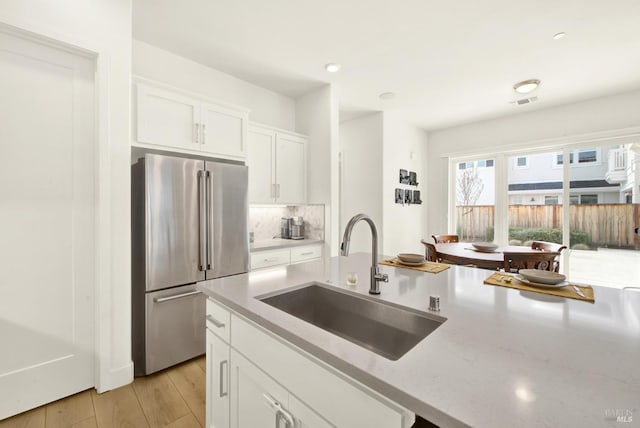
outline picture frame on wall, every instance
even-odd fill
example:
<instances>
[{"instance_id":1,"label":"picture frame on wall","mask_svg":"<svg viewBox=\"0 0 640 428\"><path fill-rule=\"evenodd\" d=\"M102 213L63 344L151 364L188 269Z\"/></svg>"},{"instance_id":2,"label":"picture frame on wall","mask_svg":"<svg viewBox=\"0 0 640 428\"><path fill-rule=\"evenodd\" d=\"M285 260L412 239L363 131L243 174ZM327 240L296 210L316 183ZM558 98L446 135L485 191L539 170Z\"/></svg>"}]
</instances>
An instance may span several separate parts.
<instances>
[{"instance_id":1,"label":"picture frame on wall","mask_svg":"<svg viewBox=\"0 0 640 428\"><path fill-rule=\"evenodd\" d=\"M395 191L395 203L399 204L403 204L404 202L404 190L402 189L396 188Z\"/></svg>"},{"instance_id":2,"label":"picture frame on wall","mask_svg":"<svg viewBox=\"0 0 640 428\"><path fill-rule=\"evenodd\" d=\"M405 189L404 192L404 203L407 204L412 204L413 194L412 190L408 189Z\"/></svg>"},{"instance_id":3,"label":"picture frame on wall","mask_svg":"<svg viewBox=\"0 0 640 428\"><path fill-rule=\"evenodd\" d=\"M416 186L418 185L417 178L417 173L413 171L410 171L409 174L409 185Z\"/></svg>"},{"instance_id":4,"label":"picture frame on wall","mask_svg":"<svg viewBox=\"0 0 640 428\"><path fill-rule=\"evenodd\" d=\"M415 204L422 204L422 200L420 198L420 191L418 190L414 190L413 193L412 203Z\"/></svg>"},{"instance_id":5,"label":"picture frame on wall","mask_svg":"<svg viewBox=\"0 0 640 428\"><path fill-rule=\"evenodd\" d=\"M410 176L407 170L403 169L400 169L399 172L399 183L402 184L409 184Z\"/></svg>"}]
</instances>

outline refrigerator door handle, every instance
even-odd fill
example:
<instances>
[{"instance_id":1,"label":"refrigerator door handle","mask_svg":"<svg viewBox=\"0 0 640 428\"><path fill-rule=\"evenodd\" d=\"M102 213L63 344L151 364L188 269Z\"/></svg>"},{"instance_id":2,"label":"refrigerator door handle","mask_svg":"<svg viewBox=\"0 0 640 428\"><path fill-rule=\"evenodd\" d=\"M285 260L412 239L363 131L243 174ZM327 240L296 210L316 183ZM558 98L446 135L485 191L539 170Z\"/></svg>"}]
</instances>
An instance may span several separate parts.
<instances>
[{"instance_id":1,"label":"refrigerator door handle","mask_svg":"<svg viewBox=\"0 0 640 428\"><path fill-rule=\"evenodd\" d=\"M207 264L206 269L210 270L214 268L213 263L213 244L214 240L213 231L213 190L212 175L210 171L206 171L206 204L207 210L206 214L207 224Z\"/></svg>"},{"instance_id":2,"label":"refrigerator door handle","mask_svg":"<svg viewBox=\"0 0 640 428\"><path fill-rule=\"evenodd\" d=\"M201 294L201 292L196 290L197 291L193 291L171 296L159 298L155 298L152 300L156 303L161 303L173 300L191 296L199 294Z\"/></svg>"},{"instance_id":3,"label":"refrigerator door handle","mask_svg":"<svg viewBox=\"0 0 640 428\"><path fill-rule=\"evenodd\" d=\"M206 226L205 222L206 210L204 176L204 171L200 170L197 174L198 180L198 200L199 220L198 224L199 230L199 261L198 270L201 271L205 270L206 246Z\"/></svg>"}]
</instances>

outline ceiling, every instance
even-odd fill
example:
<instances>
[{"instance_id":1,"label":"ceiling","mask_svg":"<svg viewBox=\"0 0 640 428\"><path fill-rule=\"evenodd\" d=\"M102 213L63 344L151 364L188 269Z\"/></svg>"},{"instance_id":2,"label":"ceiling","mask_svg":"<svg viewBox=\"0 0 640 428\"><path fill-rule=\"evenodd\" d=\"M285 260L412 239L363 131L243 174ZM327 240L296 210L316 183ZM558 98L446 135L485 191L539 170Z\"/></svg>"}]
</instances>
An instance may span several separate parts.
<instances>
[{"instance_id":1,"label":"ceiling","mask_svg":"<svg viewBox=\"0 0 640 428\"><path fill-rule=\"evenodd\" d=\"M413 0L181 0L133 0L133 34L135 38L282 94L295 98L323 84L333 83L338 90L342 120L372 111L396 110L424 129L433 129L552 106L640 88L640 0L540 0L533 2L514 0L453 1ZM540 79L543 84L533 93L540 101L520 107L511 103L520 97L512 90L513 83L530 78ZM323 69L326 62L339 62L343 67L338 73L330 74ZM395 92L395 99L384 101L378 98L382 92ZM556 41L552 36L561 31L568 35Z\"/></svg>"}]
</instances>

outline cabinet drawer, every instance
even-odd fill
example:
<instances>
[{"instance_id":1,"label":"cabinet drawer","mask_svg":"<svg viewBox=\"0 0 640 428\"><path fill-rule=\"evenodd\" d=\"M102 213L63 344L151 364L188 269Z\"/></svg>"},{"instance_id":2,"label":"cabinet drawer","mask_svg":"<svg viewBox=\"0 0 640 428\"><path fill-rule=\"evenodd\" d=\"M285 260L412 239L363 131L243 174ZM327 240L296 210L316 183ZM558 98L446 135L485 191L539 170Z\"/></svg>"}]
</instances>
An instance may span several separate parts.
<instances>
[{"instance_id":1,"label":"cabinet drawer","mask_svg":"<svg viewBox=\"0 0 640 428\"><path fill-rule=\"evenodd\" d=\"M287 249L277 250L262 251L256 252L251 254L251 270L267 267L281 265L285 265L290 263L290 251L287 247Z\"/></svg>"},{"instance_id":2,"label":"cabinet drawer","mask_svg":"<svg viewBox=\"0 0 640 428\"><path fill-rule=\"evenodd\" d=\"M291 263L293 263L305 261L322 257L322 245L311 245L307 246L295 247L291 248Z\"/></svg>"},{"instance_id":3,"label":"cabinet drawer","mask_svg":"<svg viewBox=\"0 0 640 428\"><path fill-rule=\"evenodd\" d=\"M207 298L206 307L206 325L209 330L228 343L230 338L230 320L231 318L230 311L217 303Z\"/></svg>"}]
</instances>

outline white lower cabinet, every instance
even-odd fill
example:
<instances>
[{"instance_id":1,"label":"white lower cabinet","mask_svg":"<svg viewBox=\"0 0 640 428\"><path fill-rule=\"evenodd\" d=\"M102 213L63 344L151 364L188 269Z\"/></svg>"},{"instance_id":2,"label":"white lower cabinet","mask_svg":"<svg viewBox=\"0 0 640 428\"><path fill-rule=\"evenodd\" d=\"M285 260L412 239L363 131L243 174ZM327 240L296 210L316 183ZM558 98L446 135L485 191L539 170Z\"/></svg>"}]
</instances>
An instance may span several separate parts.
<instances>
[{"instance_id":1,"label":"white lower cabinet","mask_svg":"<svg viewBox=\"0 0 640 428\"><path fill-rule=\"evenodd\" d=\"M232 311L225 309L230 315L230 339L228 344L209 330L207 354L207 426L218 428L252 428L256 427L295 428L326 428L330 427L371 428L409 428L414 420L414 414L341 373L300 349ZM221 305L210 300L209 308L216 308L219 319ZM225 358L229 358L229 365L221 364Z\"/></svg>"},{"instance_id":2,"label":"white lower cabinet","mask_svg":"<svg viewBox=\"0 0 640 428\"><path fill-rule=\"evenodd\" d=\"M208 428L225 428L229 427L229 375L230 347L209 329L207 329L207 343L206 364L207 368L206 379L206 421Z\"/></svg>"}]
</instances>

